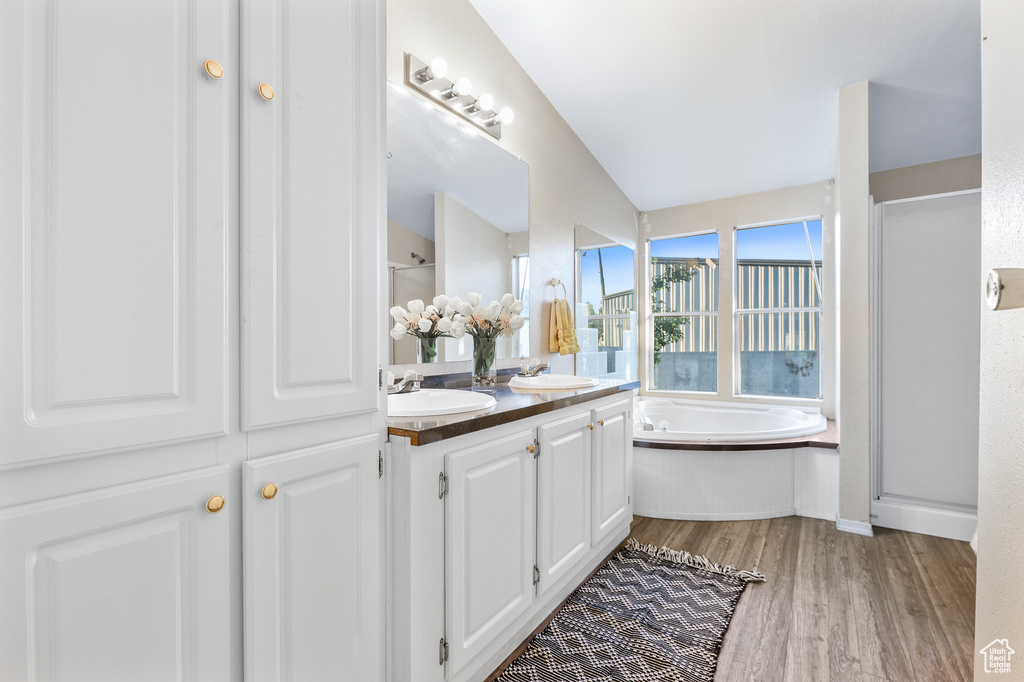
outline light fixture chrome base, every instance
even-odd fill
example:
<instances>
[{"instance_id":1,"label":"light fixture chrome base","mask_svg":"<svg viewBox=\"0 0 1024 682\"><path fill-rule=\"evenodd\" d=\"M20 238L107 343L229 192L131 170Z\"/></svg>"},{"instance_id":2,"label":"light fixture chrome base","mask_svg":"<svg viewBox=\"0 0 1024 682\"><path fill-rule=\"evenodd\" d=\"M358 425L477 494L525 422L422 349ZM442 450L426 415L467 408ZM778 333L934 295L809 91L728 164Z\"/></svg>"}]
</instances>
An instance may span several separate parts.
<instances>
[{"instance_id":1,"label":"light fixture chrome base","mask_svg":"<svg viewBox=\"0 0 1024 682\"><path fill-rule=\"evenodd\" d=\"M405 53L405 84L423 94L431 100L438 103L461 118L473 124L497 139L501 139L501 123L496 121L496 112L490 109L473 111L471 110L477 99L471 95L445 97L441 94L453 87L453 81L446 78L436 78L421 80L418 74L426 72L428 64L409 53Z\"/></svg>"}]
</instances>

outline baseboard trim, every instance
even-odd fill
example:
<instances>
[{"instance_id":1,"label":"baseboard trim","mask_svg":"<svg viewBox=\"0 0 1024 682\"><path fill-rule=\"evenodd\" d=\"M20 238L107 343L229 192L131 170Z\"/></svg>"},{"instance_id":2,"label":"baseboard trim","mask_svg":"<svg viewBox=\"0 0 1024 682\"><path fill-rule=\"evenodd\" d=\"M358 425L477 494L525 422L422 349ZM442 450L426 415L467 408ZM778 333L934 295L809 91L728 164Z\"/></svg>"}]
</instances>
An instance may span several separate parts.
<instances>
[{"instance_id":1,"label":"baseboard trim","mask_svg":"<svg viewBox=\"0 0 1024 682\"><path fill-rule=\"evenodd\" d=\"M971 541L977 527L977 514L880 500L873 500L872 505L873 523L878 526L963 541Z\"/></svg>"},{"instance_id":2,"label":"baseboard trim","mask_svg":"<svg viewBox=\"0 0 1024 682\"><path fill-rule=\"evenodd\" d=\"M799 515L793 508L769 511L749 513L680 513L653 511L638 509L634 509L634 515L660 519L696 521L727 521L758 520Z\"/></svg>"},{"instance_id":3,"label":"baseboard trim","mask_svg":"<svg viewBox=\"0 0 1024 682\"><path fill-rule=\"evenodd\" d=\"M874 536L872 525L868 523L842 519L836 520L836 528L841 531L870 537Z\"/></svg>"}]
</instances>

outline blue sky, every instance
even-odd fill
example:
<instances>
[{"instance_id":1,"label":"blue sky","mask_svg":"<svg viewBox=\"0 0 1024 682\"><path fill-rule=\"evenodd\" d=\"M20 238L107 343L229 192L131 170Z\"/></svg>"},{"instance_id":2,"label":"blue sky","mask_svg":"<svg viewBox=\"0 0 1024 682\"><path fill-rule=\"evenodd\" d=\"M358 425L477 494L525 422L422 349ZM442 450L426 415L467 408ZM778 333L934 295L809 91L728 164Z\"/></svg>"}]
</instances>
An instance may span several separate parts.
<instances>
[{"instance_id":1,"label":"blue sky","mask_svg":"<svg viewBox=\"0 0 1024 682\"><path fill-rule=\"evenodd\" d=\"M741 260L752 259L806 260L808 256L807 238L802 222L790 224L740 230L736 234L737 246L737 258ZM822 252L822 220L817 220L806 223L815 259L820 261Z\"/></svg>"},{"instance_id":2,"label":"blue sky","mask_svg":"<svg viewBox=\"0 0 1024 682\"><path fill-rule=\"evenodd\" d=\"M802 222L739 230L736 235L738 259L766 259L805 260L807 256L807 241ZM652 257L719 258L718 235L713 233L651 242ZM605 281L605 293L610 294L633 288L634 255L632 250L621 246L600 249ZM597 249L587 249L581 259L583 301L593 303L596 309L600 304L601 292ZM820 260L822 251L822 220L808 221L807 226L815 258Z\"/></svg>"},{"instance_id":3,"label":"blue sky","mask_svg":"<svg viewBox=\"0 0 1024 682\"><path fill-rule=\"evenodd\" d=\"M771 259L802 260L807 258L807 241L802 222L789 224L737 230L737 259ZM709 234L654 241L650 244L652 257L718 258L718 234ZM822 220L808 221L807 227L816 259L821 259L822 247Z\"/></svg>"},{"instance_id":4,"label":"blue sky","mask_svg":"<svg viewBox=\"0 0 1024 682\"><path fill-rule=\"evenodd\" d=\"M634 289L634 251L624 246L600 248L600 264L603 268L605 283L605 292L609 294ZM601 295L598 249L587 249L582 252L581 263L581 272L583 301L593 303L596 311L600 305Z\"/></svg>"}]
</instances>

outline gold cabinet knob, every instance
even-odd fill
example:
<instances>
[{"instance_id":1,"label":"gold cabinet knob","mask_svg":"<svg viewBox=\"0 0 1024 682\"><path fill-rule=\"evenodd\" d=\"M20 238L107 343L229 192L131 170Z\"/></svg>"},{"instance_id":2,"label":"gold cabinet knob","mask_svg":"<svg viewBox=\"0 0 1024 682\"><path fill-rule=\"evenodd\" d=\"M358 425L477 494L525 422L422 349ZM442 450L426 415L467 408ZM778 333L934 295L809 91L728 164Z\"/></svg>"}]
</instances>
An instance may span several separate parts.
<instances>
[{"instance_id":1,"label":"gold cabinet knob","mask_svg":"<svg viewBox=\"0 0 1024 682\"><path fill-rule=\"evenodd\" d=\"M598 423L602 426L604 426L604 420L599 420Z\"/></svg>"},{"instance_id":2,"label":"gold cabinet knob","mask_svg":"<svg viewBox=\"0 0 1024 682\"><path fill-rule=\"evenodd\" d=\"M208 75L215 79L222 79L225 73L224 69L220 63L213 59L205 60L204 69Z\"/></svg>"},{"instance_id":3,"label":"gold cabinet knob","mask_svg":"<svg viewBox=\"0 0 1024 682\"><path fill-rule=\"evenodd\" d=\"M591 423L589 424L588 425L589 429L592 430L594 429L594 425L595 424Z\"/></svg>"},{"instance_id":4,"label":"gold cabinet knob","mask_svg":"<svg viewBox=\"0 0 1024 682\"><path fill-rule=\"evenodd\" d=\"M534 454L536 449L534 444L531 444L527 446L528 453Z\"/></svg>"},{"instance_id":5,"label":"gold cabinet knob","mask_svg":"<svg viewBox=\"0 0 1024 682\"><path fill-rule=\"evenodd\" d=\"M269 101L274 99L275 95L274 89L267 83L264 82L259 84L258 89L259 94L265 99Z\"/></svg>"},{"instance_id":6,"label":"gold cabinet knob","mask_svg":"<svg viewBox=\"0 0 1024 682\"><path fill-rule=\"evenodd\" d=\"M273 499L276 495L278 491L278 487L274 483L269 483L262 489L261 494L262 498L268 500Z\"/></svg>"},{"instance_id":7,"label":"gold cabinet knob","mask_svg":"<svg viewBox=\"0 0 1024 682\"><path fill-rule=\"evenodd\" d=\"M206 508L209 513L214 514L222 510L225 505L225 497L218 495L214 495L207 500Z\"/></svg>"}]
</instances>

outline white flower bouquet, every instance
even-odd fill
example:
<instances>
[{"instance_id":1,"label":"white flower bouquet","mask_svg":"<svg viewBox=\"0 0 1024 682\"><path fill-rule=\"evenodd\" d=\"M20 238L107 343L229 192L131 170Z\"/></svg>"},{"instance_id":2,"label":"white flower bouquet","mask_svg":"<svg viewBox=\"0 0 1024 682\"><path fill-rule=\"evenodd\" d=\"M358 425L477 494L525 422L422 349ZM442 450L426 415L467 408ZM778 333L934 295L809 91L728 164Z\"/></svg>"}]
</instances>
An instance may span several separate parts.
<instances>
[{"instance_id":1,"label":"white flower bouquet","mask_svg":"<svg viewBox=\"0 0 1024 682\"><path fill-rule=\"evenodd\" d=\"M450 300L445 294L434 297L431 305L425 305L421 299L415 299L407 303L408 309L396 306L389 311L396 324L389 332L393 339L400 340L406 336L414 336L420 340L420 362L434 362L437 354L436 341L439 337L462 338L467 330L465 324L460 319L461 315L457 306L453 306L452 303L462 304L459 299Z\"/></svg>"},{"instance_id":2,"label":"white flower bouquet","mask_svg":"<svg viewBox=\"0 0 1024 682\"><path fill-rule=\"evenodd\" d=\"M519 314L523 309L523 302L514 298L510 293L504 294L500 301L493 301L486 307L482 306L481 294L470 292L465 303L456 297L459 315L455 318L463 323L467 333L477 338L495 338L499 336L511 336L525 325L525 319Z\"/></svg>"},{"instance_id":3,"label":"white flower bouquet","mask_svg":"<svg viewBox=\"0 0 1024 682\"><path fill-rule=\"evenodd\" d=\"M482 306L482 299L479 293L470 292L465 302L459 301L458 310L460 314L456 319L464 324L466 333L474 337L473 360L473 388L491 389L496 383L496 370L494 363L496 352L496 339L500 336L510 337L525 325L525 319L519 314L523 309L523 303L508 292L502 296L500 301L493 301L486 307Z\"/></svg>"}]
</instances>

